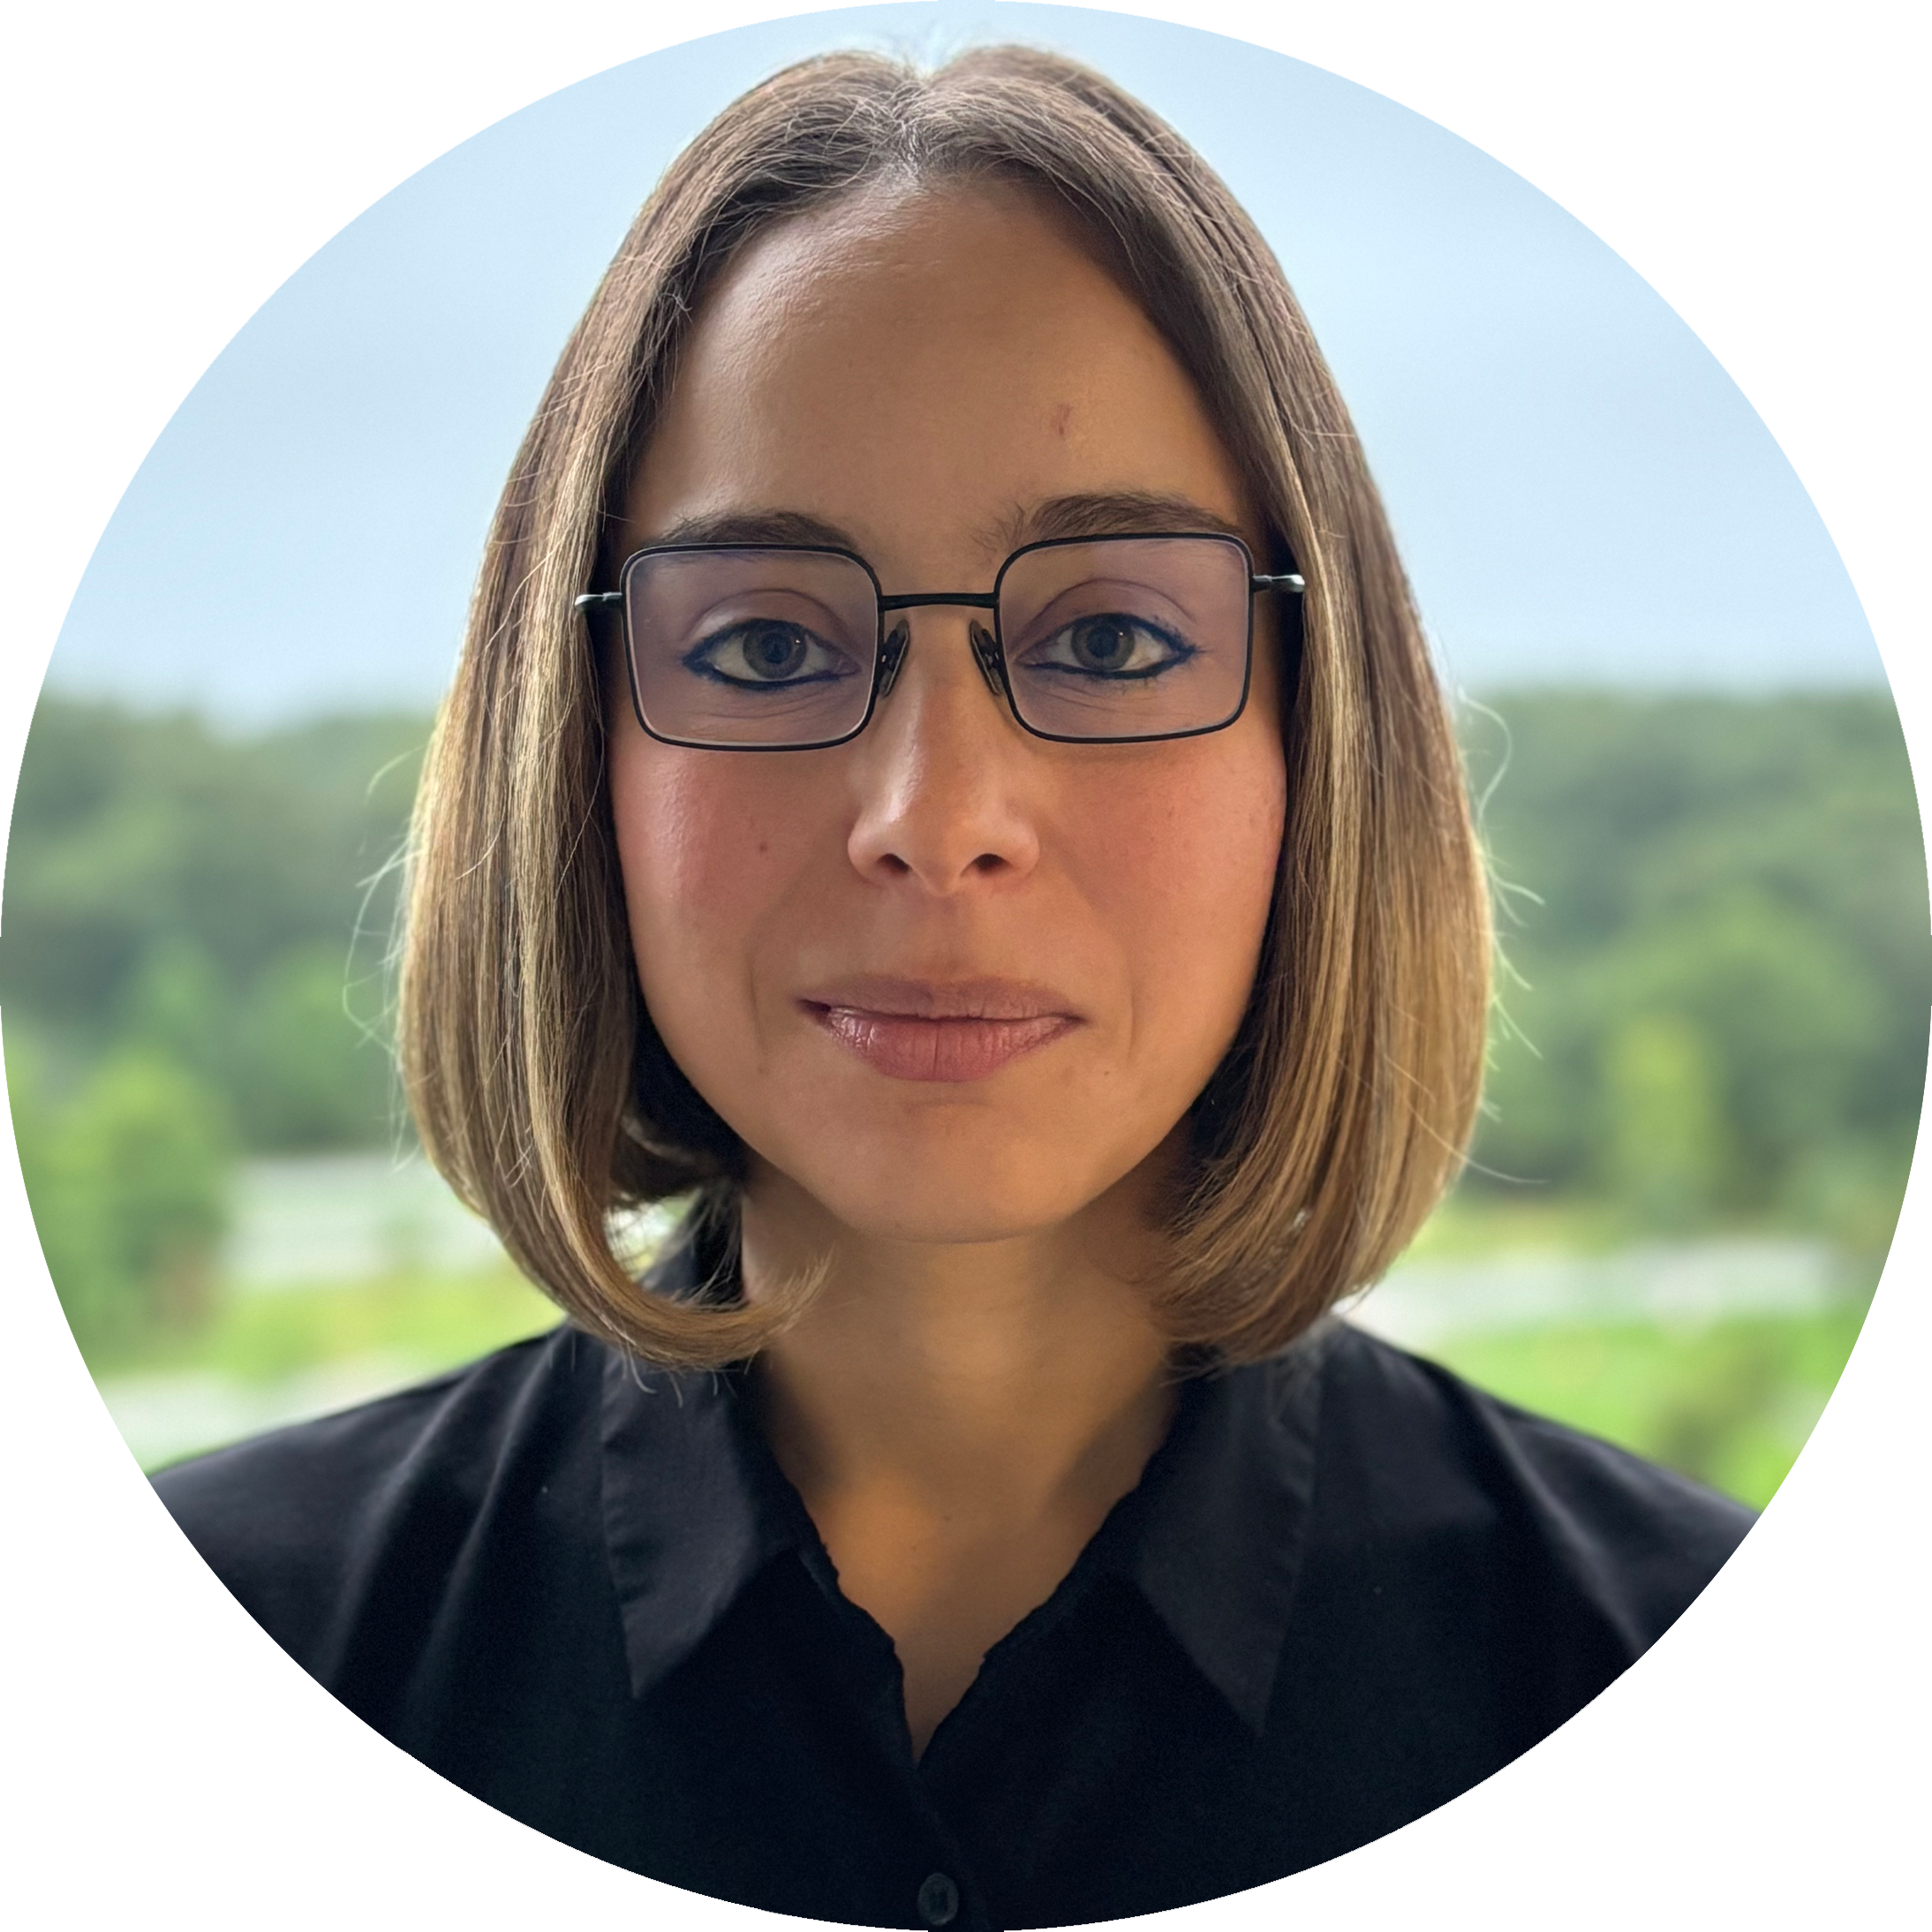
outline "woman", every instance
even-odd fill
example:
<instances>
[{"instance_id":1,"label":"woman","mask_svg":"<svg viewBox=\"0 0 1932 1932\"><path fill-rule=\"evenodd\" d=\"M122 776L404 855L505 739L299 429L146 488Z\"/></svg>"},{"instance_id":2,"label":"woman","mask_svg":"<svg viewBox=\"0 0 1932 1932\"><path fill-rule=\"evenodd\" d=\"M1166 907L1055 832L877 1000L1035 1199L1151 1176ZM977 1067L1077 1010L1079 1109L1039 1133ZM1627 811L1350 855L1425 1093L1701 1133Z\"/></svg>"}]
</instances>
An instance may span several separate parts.
<instances>
[{"instance_id":1,"label":"woman","mask_svg":"<svg viewBox=\"0 0 1932 1932\"><path fill-rule=\"evenodd\" d=\"M382 1732L494 1806L602 1858L718 1898L856 1924L1038 1926L1130 1915L1251 1887L1367 1841L1467 1788L1565 1720L1665 1629L1738 1542L1745 1513L1671 1475L1513 1410L1326 1317L1400 1250L1453 1173L1476 1099L1487 993L1485 897L1446 720L1378 502L1333 386L1270 253L1225 189L1169 129L1091 72L1008 49L971 54L931 77L858 56L805 63L751 93L697 140L648 203L562 359L507 487L419 805L402 1006L404 1074L427 1147L571 1323L432 1385L170 1471L161 1492L220 1575L299 1662ZM684 1195L694 1205L641 1285L621 1235L631 1209Z\"/></svg>"}]
</instances>

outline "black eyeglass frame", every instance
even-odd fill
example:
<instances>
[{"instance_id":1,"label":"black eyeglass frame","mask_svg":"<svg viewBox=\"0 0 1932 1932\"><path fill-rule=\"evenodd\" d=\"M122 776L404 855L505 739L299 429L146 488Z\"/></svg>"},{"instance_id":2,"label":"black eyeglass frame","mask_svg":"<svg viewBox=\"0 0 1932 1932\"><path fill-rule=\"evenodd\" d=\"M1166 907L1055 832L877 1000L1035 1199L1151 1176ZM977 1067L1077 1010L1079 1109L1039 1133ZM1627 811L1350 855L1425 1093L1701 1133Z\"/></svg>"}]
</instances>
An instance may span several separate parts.
<instances>
[{"instance_id":1,"label":"black eyeglass frame","mask_svg":"<svg viewBox=\"0 0 1932 1932\"><path fill-rule=\"evenodd\" d=\"M924 592L887 595L871 563L854 551L837 546L744 541L653 545L631 553L619 568L617 590L581 593L572 607L588 619L615 611L623 620L626 680L638 726L653 739L675 747L710 751L764 752L828 749L850 743L864 732L896 680L910 645L909 627L902 623L887 633L887 614L931 606L991 610L992 632L976 623L968 627L976 662L993 697L1002 699L1019 728L1038 739L1065 743L1133 743L1163 742L1212 734L1233 726L1245 711L1253 676L1253 597L1266 591L1301 595L1307 586L1300 572L1259 573L1245 540L1231 532L1196 531L1112 532L1044 540L1019 547L1002 562L990 592ZM1000 620L1000 601L1006 575L1019 560L1041 550L1102 543L1176 540L1214 541L1234 548L1244 562L1249 592L1241 689L1229 716L1215 723L1177 731L1114 736L1050 733L1030 724L1019 709L1008 671ZM876 606L877 634L871 685L864 714L851 729L836 737L791 742L730 743L671 736L654 728L643 713L629 613L628 585L633 570L656 555L763 551L841 558L860 567L872 585Z\"/></svg>"}]
</instances>

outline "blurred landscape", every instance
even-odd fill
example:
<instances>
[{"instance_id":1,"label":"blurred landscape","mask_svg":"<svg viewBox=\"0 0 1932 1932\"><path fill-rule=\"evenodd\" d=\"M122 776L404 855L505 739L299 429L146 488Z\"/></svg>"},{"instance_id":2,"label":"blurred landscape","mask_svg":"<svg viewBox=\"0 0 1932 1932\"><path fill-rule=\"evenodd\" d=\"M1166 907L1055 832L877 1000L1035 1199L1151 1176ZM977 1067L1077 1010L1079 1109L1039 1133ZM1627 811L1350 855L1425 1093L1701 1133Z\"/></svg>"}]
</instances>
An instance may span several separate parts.
<instances>
[{"instance_id":1,"label":"blurred landscape","mask_svg":"<svg viewBox=\"0 0 1932 1932\"><path fill-rule=\"evenodd\" d=\"M1513 1400L1574 1423L1761 1504L1791 1467L1855 1341L1899 1208L1924 1088L1932 972L1924 851L1903 737L1883 691L1735 698L1547 690L1493 694L1463 711L1465 751L1495 872L1504 955L1484 1117L1467 1176L1403 1262L1351 1316ZM343 717L240 736L185 713L158 716L49 694L39 707L25 758L9 846L0 970L7 1083L27 1193L61 1301L112 1414L147 1467L449 1367L557 1318L415 1153L388 1063L388 967L400 847L428 721L413 712Z\"/></svg>"}]
</instances>

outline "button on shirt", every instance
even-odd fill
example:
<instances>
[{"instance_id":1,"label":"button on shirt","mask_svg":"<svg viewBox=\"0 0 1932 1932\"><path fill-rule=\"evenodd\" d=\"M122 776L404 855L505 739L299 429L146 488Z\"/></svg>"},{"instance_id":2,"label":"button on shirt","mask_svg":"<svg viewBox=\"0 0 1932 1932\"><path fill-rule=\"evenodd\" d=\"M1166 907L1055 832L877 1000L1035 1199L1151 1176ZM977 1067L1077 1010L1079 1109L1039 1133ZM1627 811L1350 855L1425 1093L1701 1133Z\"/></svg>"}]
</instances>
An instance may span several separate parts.
<instances>
[{"instance_id":1,"label":"button on shirt","mask_svg":"<svg viewBox=\"0 0 1932 1932\"><path fill-rule=\"evenodd\" d=\"M1475 1785L1560 1724L1634 1661L1679 1614L1746 1533L1749 1513L1679 1476L1487 1397L1440 1370L1332 1321L1277 1359L1188 1381L1166 1441L1050 1597L988 1653L976 1680L915 1760L890 1638L842 1594L822 1542L752 1422L743 1375L649 1372L568 1326L414 1390L180 1465L155 1478L162 1498L214 1571L296 1661L371 1725L436 1771L512 1817L614 1864L727 1901L850 1924L982 1931L1089 1922L1186 1905L1272 1881L1376 1838Z\"/></svg>"}]
</instances>

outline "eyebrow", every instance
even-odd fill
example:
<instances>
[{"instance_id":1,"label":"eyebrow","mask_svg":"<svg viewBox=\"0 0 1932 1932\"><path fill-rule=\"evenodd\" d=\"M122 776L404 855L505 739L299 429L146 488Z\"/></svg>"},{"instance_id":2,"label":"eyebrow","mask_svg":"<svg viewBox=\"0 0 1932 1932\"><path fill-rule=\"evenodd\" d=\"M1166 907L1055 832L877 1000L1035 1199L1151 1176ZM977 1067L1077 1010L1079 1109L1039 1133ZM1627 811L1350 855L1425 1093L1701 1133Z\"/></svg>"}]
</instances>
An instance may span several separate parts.
<instances>
[{"instance_id":1,"label":"eyebrow","mask_svg":"<svg viewBox=\"0 0 1932 1932\"><path fill-rule=\"evenodd\" d=\"M988 548L1009 551L1030 543L1086 536L1209 532L1244 539L1245 533L1236 523L1184 496L1148 492L1104 492L1066 495L1015 506L984 532Z\"/></svg>"},{"instance_id":2,"label":"eyebrow","mask_svg":"<svg viewBox=\"0 0 1932 1932\"><path fill-rule=\"evenodd\" d=\"M749 509L695 516L680 519L646 546L732 545L825 547L857 552L858 547L849 533L837 526L804 513L781 509Z\"/></svg>"},{"instance_id":3,"label":"eyebrow","mask_svg":"<svg viewBox=\"0 0 1932 1932\"><path fill-rule=\"evenodd\" d=\"M1189 532L1209 532L1246 539L1241 525L1184 496L1147 492L1105 492L1068 494L1013 506L979 532L979 540L989 555L1002 557L1030 543L1089 536ZM806 513L780 509L753 509L698 515L680 519L654 539L651 546L733 545L821 547L862 554L858 542L843 528Z\"/></svg>"}]
</instances>

